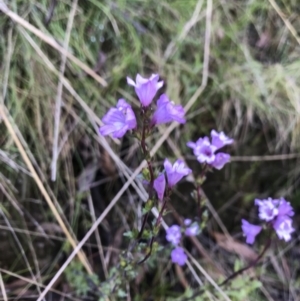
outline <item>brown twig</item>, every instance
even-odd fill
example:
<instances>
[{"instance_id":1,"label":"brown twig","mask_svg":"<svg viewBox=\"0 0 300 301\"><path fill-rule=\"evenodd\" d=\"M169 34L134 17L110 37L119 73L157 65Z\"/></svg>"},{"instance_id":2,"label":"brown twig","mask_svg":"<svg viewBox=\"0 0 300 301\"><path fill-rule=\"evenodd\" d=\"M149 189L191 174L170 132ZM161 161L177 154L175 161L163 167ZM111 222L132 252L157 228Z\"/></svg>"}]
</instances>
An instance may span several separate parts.
<instances>
[{"instance_id":1,"label":"brown twig","mask_svg":"<svg viewBox=\"0 0 300 301\"><path fill-rule=\"evenodd\" d=\"M259 261L263 256L270 246L273 239L269 238L264 248L261 253L260 253L256 259L247 266L237 271L232 274L219 285L219 286L223 286L228 283L228 282L244 272L252 267L254 267Z\"/></svg>"}]
</instances>

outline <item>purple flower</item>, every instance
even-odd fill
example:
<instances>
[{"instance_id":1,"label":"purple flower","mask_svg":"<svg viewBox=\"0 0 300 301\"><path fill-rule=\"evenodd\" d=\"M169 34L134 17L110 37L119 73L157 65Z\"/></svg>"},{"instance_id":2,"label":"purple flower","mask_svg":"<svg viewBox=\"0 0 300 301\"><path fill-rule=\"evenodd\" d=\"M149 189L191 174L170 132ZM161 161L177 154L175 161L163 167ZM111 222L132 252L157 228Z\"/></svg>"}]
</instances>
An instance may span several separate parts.
<instances>
[{"instance_id":1,"label":"purple flower","mask_svg":"<svg viewBox=\"0 0 300 301\"><path fill-rule=\"evenodd\" d=\"M171 258L173 263L176 263L181 266L185 265L185 264L187 260L187 256L184 251L183 248L179 247L173 249L171 253Z\"/></svg>"},{"instance_id":2,"label":"purple flower","mask_svg":"<svg viewBox=\"0 0 300 301\"><path fill-rule=\"evenodd\" d=\"M217 133L214 129L211 132L212 139L212 143L208 137L200 138L195 142L188 141L187 146L193 149L194 154L197 158L200 163L206 163L215 168L219 170L223 168L225 164L229 162L230 158L230 155L225 153L216 153L217 150L225 145L233 143L233 139L228 138L223 132Z\"/></svg>"},{"instance_id":3,"label":"purple flower","mask_svg":"<svg viewBox=\"0 0 300 301\"><path fill-rule=\"evenodd\" d=\"M212 130L211 133L212 141L212 145L213 145L218 149L219 149L226 145L232 144L234 141L234 140L228 137L222 132L219 133L214 130Z\"/></svg>"},{"instance_id":4,"label":"purple flower","mask_svg":"<svg viewBox=\"0 0 300 301\"><path fill-rule=\"evenodd\" d=\"M294 214L293 208L292 207L289 202L287 202L284 198L280 198L279 200L278 207L278 216L283 216L285 215L289 216L293 216Z\"/></svg>"},{"instance_id":5,"label":"purple flower","mask_svg":"<svg viewBox=\"0 0 300 301\"><path fill-rule=\"evenodd\" d=\"M193 223L191 226L186 229L185 234L187 236L197 236L195 235L199 234L199 225L197 223Z\"/></svg>"},{"instance_id":6,"label":"purple flower","mask_svg":"<svg viewBox=\"0 0 300 301\"><path fill-rule=\"evenodd\" d=\"M192 220L190 219L185 219L184 221L184 225L189 226L192 222Z\"/></svg>"},{"instance_id":7,"label":"purple flower","mask_svg":"<svg viewBox=\"0 0 300 301\"><path fill-rule=\"evenodd\" d=\"M135 87L135 91L143 107L146 107L150 105L156 93L163 85L163 81L158 82L159 78L159 74L152 74L150 78L149 79L145 78L144 79L141 75L137 74L136 78L136 82L134 82L131 78L127 77L127 83L130 85Z\"/></svg>"},{"instance_id":8,"label":"purple flower","mask_svg":"<svg viewBox=\"0 0 300 301\"><path fill-rule=\"evenodd\" d=\"M205 141L206 144L208 142L209 144L209 138L207 137L203 137L205 138L200 138L195 142L191 142L193 141L188 142L187 145L188 147L192 148L195 156L198 156L199 152L199 149Z\"/></svg>"},{"instance_id":9,"label":"purple flower","mask_svg":"<svg viewBox=\"0 0 300 301\"><path fill-rule=\"evenodd\" d=\"M273 224L274 229L276 232L279 238L280 239L284 239L286 242L290 240L291 238L291 233L295 231L295 230L292 226L292 220L287 216L278 216L274 223Z\"/></svg>"},{"instance_id":10,"label":"purple flower","mask_svg":"<svg viewBox=\"0 0 300 301\"><path fill-rule=\"evenodd\" d=\"M176 225L173 225L167 229L166 232L167 235L166 236L167 241L171 242L172 244L176 246L180 243L181 235L181 230L180 226Z\"/></svg>"},{"instance_id":11,"label":"purple flower","mask_svg":"<svg viewBox=\"0 0 300 301\"><path fill-rule=\"evenodd\" d=\"M291 239L291 235L295 230L292 226L292 220L290 217L294 215L294 211L290 203L283 198L277 199L273 199L269 197L268 199L255 199L255 203L258 207L259 213L259 218L266 221L270 225L272 225L279 238L288 241ZM243 231L247 237L247 243L253 243L256 235L261 231L261 227L249 224L246 220L242 220L243 225L242 226Z\"/></svg>"},{"instance_id":12,"label":"purple flower","mask_svg":"<svg viewBox=\"0 0 300 301\"><path fill-rule=\"evenodd\" d=\"M164 165L166 172L168 181L168 185L170 188L177 184L184 176L186 176L192 172L192 170L186 167L183 161L178 159L172 166L171 162L167 159L165 159L164 164Z\"/></svg>"},{"instance_id":13,"label":"purple flower","mask_svg":"<svg viewBox=\"0 0 300 301\"><path fill-rule=\"evenodd\" d=\"M155 190L157 193L159 200L162 201L164 196L165 189L166 183L165 175L162 172L154 181L153 186Z\"/></svg>"},{"instance_id":14,"label":"purple flower","mask_svg":"<svg viewBox=\"0 0 300 301\"><path fill-rule=\"evenodd\" d=\"M167 123L172 121L176 121L182 124L186 122L184 115L185 113L183 107L180 105L176 105L168 99L167 95L166 94L162 94L158 100L157 103L157 108L152 118L151 124L154 125L162 124Z\"/></svg>"},{"instance_id":15,"label":"purple flower","mask_svg":"<svg viewBox=\"0 0 300 301\"><path fill-rule=\"evenodd\" d=\"M273 200L272 198L268 198L263 200L255 199L255 205L257 205L259 210L259 218L266 221L270 221L274 219L278 214L278 210L277 205L279 201L277 200Z\"/></svg>"},{"instance_id":16,"label":"purple flower","mask_svg":"<svg viewBox=\"0 0 300 301\"><path fill-rule=\"evenodd\" d=\"M111 134L115 138L120 138L124 136L127 131L136 128L137 124L135 115L130 105L123 99L119 99L116 108L112 108L106 113L102 119L104 124L99 130L101 135L105 136Z\"/></svg>"},{"instance_id":17,"label":"purple flower","mask_svg":"<svg viewBox=\"0 0 300 301\"><path fill-rule=\"evenodd\" d=\"M203 137L205 138L199 138L196 143L192 142L187 142L187 146L193 149L195 155L200 163L205 163L205 162L209 164L213 163L215 160L215 156L216 146L212 145L210 142L208 137Z\"/></svg>"},{"instance_id":18,"label":"purple flower","mask_svg":"<svg viewBox=\"0 0 300 301\"><path fill-rule=\"evenodd\" d=\"M230 155L225 153L217 153L215 156L215 160L211 163L211 167L212 166L217 169L219 170L223 168L225 164L229 162L230 160Z\"/></svg>"},{"instance_id":19,"label":"purple flower","mask_svg":"<svg viewBox=\"0 0 300 301\"><path fill-rule=\"evenodd\" d=\"M242 220L242 230L244 234L246 237L246 242L249 244L253 244L255 240L255 237L259 234L263 227L251 224L247 221L243 219Z\"/></svg>"}]
</instances>

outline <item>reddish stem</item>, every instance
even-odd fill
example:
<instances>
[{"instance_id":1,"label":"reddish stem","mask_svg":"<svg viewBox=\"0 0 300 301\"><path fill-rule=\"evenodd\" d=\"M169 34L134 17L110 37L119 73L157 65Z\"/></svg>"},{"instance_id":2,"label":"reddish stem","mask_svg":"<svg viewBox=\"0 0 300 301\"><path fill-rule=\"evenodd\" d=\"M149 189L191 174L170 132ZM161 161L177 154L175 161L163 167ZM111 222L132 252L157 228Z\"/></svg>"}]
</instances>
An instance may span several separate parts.
<instances>
[{"instance_id":1,"label":"reddish stem","mask_svg":"<svg viewBox=\"0 0 300 301\"><path fill-rule=\"evenodd\" d=\"M160 225L161 219L163 215L163 213L165 209L168 199L169 201L169 196L166 196L163 201L163 204L159 213L158 217L156 221L155 227L158 227ZM155 237L153 236L152 235L149 245L150 249L148 253L146 255L142 260L137 263L140 264L146 261L150 256L152 252L153 245ZM149 211L147 214L148 215ZM145 222L145 219L144 220Z\"/></svg>"},{"instance_id":2,"label":"reddish stem","mask_svg":"<svg viewBox=\"0 0 300 301\"><path fill-rule=\"evenodd\" d=\"M146 118L143 118L143 127L142 130L141 146L143 154L147 163L148 168L150 176L149 188L148 193L150 201L151 200L153 196L153 188L154 178L154 174L151 162L148 158L149 157L149 153L147 149L146 142ZM142 226L137 237L138 240L142 239L141 238L149 216L149 212L147 212L144 217L143 221ZM143 117L145 116L146 112L145 110Z\"/></svg>"}]
</instances>

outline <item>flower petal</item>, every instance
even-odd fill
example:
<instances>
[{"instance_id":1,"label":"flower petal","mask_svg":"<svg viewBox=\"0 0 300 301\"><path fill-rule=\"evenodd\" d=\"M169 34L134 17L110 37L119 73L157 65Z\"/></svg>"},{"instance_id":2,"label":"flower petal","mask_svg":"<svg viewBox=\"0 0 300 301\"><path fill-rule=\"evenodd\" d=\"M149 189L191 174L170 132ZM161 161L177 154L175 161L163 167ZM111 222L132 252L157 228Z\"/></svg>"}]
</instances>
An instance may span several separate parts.
<instances>
[{"instance_id":1,"label":"flower petal","mask_svg":"<svg viewBox=\"0 0 300 301\"><path fill-rule=\"evenodd\" d=\"M257 235L261 232L262 228L263 227L251 224L247 221L243 219L242 220L242 230L244 234L246 237L246 242L249 244L253 244Z\"/></svg>"},{"instance_id":2,"label":"flower petal","mask_svg":"<svg viewBox=\"0 0 300 301\"><path fill-rule=\"evenodd\" d=\"M154 181L153 186L155 190L157 193L159 200L162 201L164 197L164 195L166 183L165 175L162 172Z\"/></svg>"},{"instance_id":3,"label":"flower petal","mask_svg":"<svg viewBox=\"0 0 300 301\"><path fill-rule=\"evenodd\" d=\"M176 263L181 266L185 265L185 264L187 260L187 256L184 251L183 248L179 247L176 247L176 248L172 250L171 255L171 259L173 263Z\"/></svg>"},{"instance_id":4,"label":"flower petal","mask_svg":"<svg viewBox=\"0 0 300 301\"><path fill-rule=\"evenodd\" d=\"M127 77L127 84L131 86L134 86L135 88L136 84L131 78Z\"/></svg>"}]
</instances>

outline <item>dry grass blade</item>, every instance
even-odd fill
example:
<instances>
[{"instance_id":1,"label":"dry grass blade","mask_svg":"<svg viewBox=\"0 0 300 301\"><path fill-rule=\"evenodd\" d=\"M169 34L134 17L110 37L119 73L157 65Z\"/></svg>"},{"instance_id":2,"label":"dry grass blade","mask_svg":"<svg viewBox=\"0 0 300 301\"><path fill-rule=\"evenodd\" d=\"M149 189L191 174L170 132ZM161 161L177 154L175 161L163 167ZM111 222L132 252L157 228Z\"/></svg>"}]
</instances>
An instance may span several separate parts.
<instances>
[{"instance_id":1,"label":"dry grass blade","mask_svg":"<svg viewBox=\"0 0 300 301\"><path fill-rule=\"evenodd\" d=\"M28 259L26 255L26 253L21 243L13 229L9 221L4 212L0 209L0 216L1 214L10 231L19 249L19 251L25 263L27 268L30 273L31 277L36 281L37 281L36 277L34 274ZM39 286L37 286L37 289L40 294L41 292ZM23 288L22 291L23 292L27 290L27 288Z\"/></svg>"},{"instance_id":2,"label":"dry grass blade","mask_svg":"<svg viewBox=\"0 0 300 301\"><path fill-rule=\"evenodd\" d=\"M242 243L228 236L221 233L216 232L212 232L211 234L215 239L217 244L222 248L229 252L231 252L237 254L241 257L250 261L254 261L257 257L258 255L254 250L244 243Z\"/></svg>"},{"instance_id":3,"label":"dry grass blade","mask_svg":"<svg viewBox=\"0 0 300 301\"><path fill-rule=\"evenodd\" d=\"M78 102L88 116L90 120L98 124L98 125L102 125L103 123L102 122L94 112L79 95L74 89L71 85L69 81L64 77L61 78L62 82L64 86L70 93ZM54 66L40 48L30 36L23 28L20 28L20 30L24 36L35 50L39 56L40 56L47 67L59 77L59 73ZM119 145L120 141L117 139L113 138L114 142Z\"/></svg>"},{"instance_id":4,"label":"dry grass blade","mask_svg":"<svg viewBox=\"0 0 300 301\"><path fill-rule=\"evenodd\" d=\"M4 122L10 134L26 164L43 196L48 204L52 212L73 248L77 247L76 246L76 242L70 233L53 203L43 184L33 166L28 156L27 155L25 150L17 136L9 120L6 112L6 108L4 106L0 106L0 115ZM92 274L92 270L90 266L86 257L82 251L78 252L78 257L86 269L89 274Z\"/></svg>"},{"instance_id":5,"label":"dry grass blade","mask_svg":"<svg viewBox=\"0 0 300 301\"><path fill-rule=\"evenodd\" d=\"M247 162L266 161L271 161L284 160L295 159L300 157L300 154L295 153L293 154L283 154L275 155L257 156L231 156L231 161L234 162Z\"/></svg>"},{"instance_id":6,"label":"dry grass blade","mask_svg":"<svg viewBox=\"0 0 300 301\"><path fill-rule=\"evenodd\" d=\"M4 301L8 301L8 300L5 287L4 284L2 276L2 274L0 271L0 285L1 291L3 298Z\"/></svg>"},{"instance_id":7,"label":"dry grass blade","mask_svg":"<svg viewBox=\"0 0 300 301\"><path fill-rule=\"evenodd\" d=\"M3 84L2 103L3 105L6 96L9 74L11 59L13 51L14 45L13 47L12 36L12 29L9 29L8 34L8 48L7 55L5 59L6 63L4 77Z\"/></svg>"},{"instance_id":8,"label":"dry grass blade","mask_svg":"<svg viewBox=\"0 0 300 301\"><path fill-rule=\"evenodd\" d=\"M59 130L61 111L62 99L63 83L63 79L65 70L66 60L67 58L66 53L63 53L62 56L59 77L59 81L57 89L57 93L55 109L54 124L53 150L52 152L51 173L51 177L52 181L56 181L56 171L58 152L58 146ZM63 48L67 51L69 43L71 31L72 30L73 22L77 7L78 0L74 0L68 21L65 37Z\"/></svg>"},{"instance_id":9,"label":"dry grass blade","mask_svg":"<svg viewBox=\"0 0 300 301\"><path fill-rule=\"evenodd\" d=\"M199 277L197 273L189 261L186 262L188 263L186 263L189 269L194 277L198 283L201 288L203 285L203 283ZM207 289L205 292L205 293L208 297L211 300L215 300L212 295Z\"/></svg>"},{"instance_id":10,"label":"dry grass blade","mask_svg":"<svg viewBox=\"0 0 300 301\"><path fill-rule=\"evenodd\" d=\"M269 0L270 3L275 10L283 21L288 29L292 34L300 46L300 37L298 35L296 30L290 22L285 16L284 14L279 7L275 1L276 0Z\"/></svg>"},{"instance_id":11,"label":"dry grass blade","mask_svg":"<svg viewBox=\"0 0 300 301\"><path fill-rule=\"evenodd\" d=\"M212 13L213 5L212 0L207 2L206 21L205 39L204 50L203 72L201 85L194 94L185 107L185 111L188 112L200 95L201 95L205 88L207 84L209 71L209 67L210 47L212 19Z\"/></svg>"},{"instance_id":12,"label":"dry grass blade","mask_svg":"<svg viewBox=\"0 0 300 301\"><path fill-rule=\"evenodd\" d=\"M0 273L2 273L18 279L23 281L25 283L41 287L42 288L46 286L33 280L22 276L7 270L0 268ZM81 301L81 299L78 299L70 296L70 294L66 294L57 290L51 288L50 291L67 298L71 300L77 301Z\"/></svg>"},{"instance_id":13,"label":"dry grass blade","mask_svg":"<svg viewBox=\"0 0 300 301\"><path fill-rule=\"evenodd\" d=\"M201 18L199 17L203 3L203 0L199 0L196 6L192 17L184 26L182 31L176 40L170 43L165 51L164 55L164 59L166 60L175 53L176 49L176 45L178 44L186 37L188 33L191 29Z\"/></svg>"},{"instance_id":14,"label":"dry grass blade","mask_svg":"<svg viewBox=\"0 0 300 301\"><path fill-rule=\"evenodd\" d=\"M84 71L92 77L104 87L108 86L107 85L107 82L94 71L89 67L69 52L67 51L54 40L54 38L48 36L15 13L6 7L0 5L0 10L14 21L33 33L42 40L52 47L60 52L68 58L77 65Z\"/></svg>"},{"instance_id":15,"label":"dry grass blade","mask_svg":"<svg viewBox=\"0 0 300 301\"><path fill-rule=\"evenodd\" d=\"M193 256L188 252L186 251L189 257L194 264L198 269L205 277L210 283L220 294L224 299L224 300L231 301L231 300L225 293L218 285L210 276L205 270L199 263L199 262L195 260Z\"/></svg>"},{"instance_id":16,"label":"dry grass blade","mask_svg":"<svg viewBox=\"0 0 300 301\"><path fill-rule=\"evenodd\" d=\"M0 10L2 10L4 12L8 11L8 7L7 6L4 2L3 0L0 0Z\"/></svg>"},{"instance_id":17,"label":"dry grass blade","mask_svg":"<svg viewBox=\"0 0 300 301\"><path fill-rule=\"evenodd\" d=\"M95 231L95 235L99 253L99 255L104 273L105 277L108 278L108 272L104 256L103 248L102 246L100 234L98 228ZM96 219L96 215L94 207L92 198L90 194L89 194L87 198L88 198L88 202L90 213L92 218L92 222L95 223Z\"/></svg>"}]
</instances>

